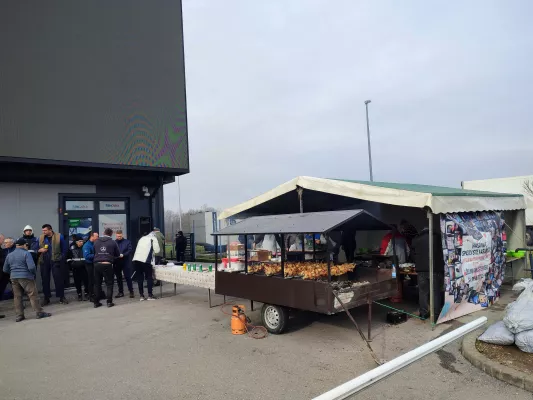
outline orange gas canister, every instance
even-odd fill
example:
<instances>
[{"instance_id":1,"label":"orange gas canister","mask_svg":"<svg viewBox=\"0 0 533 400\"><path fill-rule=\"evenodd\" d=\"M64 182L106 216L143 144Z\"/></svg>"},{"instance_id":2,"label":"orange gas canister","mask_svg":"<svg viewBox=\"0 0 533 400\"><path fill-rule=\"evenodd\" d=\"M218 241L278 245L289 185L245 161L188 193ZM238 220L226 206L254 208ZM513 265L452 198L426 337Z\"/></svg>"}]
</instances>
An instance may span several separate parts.
<instances>
[{"instance_id":1,"label":"orange gas canister","mask_svg":"<svg viewBox=\"0 0 533 400\"><path fill-rule=\"evenodd\" d=\"M235 305L232 307L231 326L231 330L233 335L241 335L246 333L246 324L245 305Z\"/></svg>"}]
</instances>

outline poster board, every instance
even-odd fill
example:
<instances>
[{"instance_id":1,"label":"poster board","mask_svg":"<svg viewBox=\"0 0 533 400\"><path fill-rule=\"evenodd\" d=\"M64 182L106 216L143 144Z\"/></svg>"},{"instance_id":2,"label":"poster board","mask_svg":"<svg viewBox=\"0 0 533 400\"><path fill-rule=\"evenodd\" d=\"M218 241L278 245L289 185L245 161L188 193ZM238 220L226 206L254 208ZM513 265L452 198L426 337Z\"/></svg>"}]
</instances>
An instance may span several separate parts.
<instances>
[{"instance_id":1,"label":"poster board","mask_svg":"<svg viewBox=\"0 0 533 400\"><path fill-rule=\"evenodd\" d=\"M107 227L113 230L113 234L112 236L114 240L116 237L115 232L119 229L123 231L124 238L127 238L127 214L101 214L98 216L99 224L99 232L102 236L104 231Z\"/></svg>"},{"instance_id":2,"label":"poster board","mask_svg":"<svg viewBox=\"0 0 533 400\"><path fill-rule=\"evenodd\" d=\"M436 323L441 323L489 307L497 301L500 295L500 287L504 279L505 268L506 238L504 217L502 212L475 212L473 213L453 213L441 215L441 223L442 245L445 269L445 297L444 306Z\"/></svg>"}]
</instances>

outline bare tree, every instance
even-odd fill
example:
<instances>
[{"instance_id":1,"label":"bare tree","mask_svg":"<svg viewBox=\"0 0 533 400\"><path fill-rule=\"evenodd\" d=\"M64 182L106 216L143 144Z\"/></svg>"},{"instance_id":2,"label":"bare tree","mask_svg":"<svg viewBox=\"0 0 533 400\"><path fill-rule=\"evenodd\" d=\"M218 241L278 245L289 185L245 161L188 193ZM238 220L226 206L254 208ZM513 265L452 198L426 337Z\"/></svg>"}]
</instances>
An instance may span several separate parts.
<instances>
[{"instance_id":1,"label":"bare tree","mask_svg":"<svg viewBox=\"0 0 533 400\"><path fill-rule=\"evenodd\" d=\"M533 181L527 180L526 179L523 183L523 188L526 194L532 197L533 197Z\"/></svg>"}]
</instances>

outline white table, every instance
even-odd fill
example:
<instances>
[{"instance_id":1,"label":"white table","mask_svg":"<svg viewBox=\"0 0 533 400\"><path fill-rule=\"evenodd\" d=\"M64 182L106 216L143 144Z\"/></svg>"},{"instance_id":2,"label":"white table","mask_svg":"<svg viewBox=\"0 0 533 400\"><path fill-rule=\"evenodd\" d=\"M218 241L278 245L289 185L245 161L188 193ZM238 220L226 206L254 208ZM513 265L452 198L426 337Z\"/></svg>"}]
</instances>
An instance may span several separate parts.
<instances>
[{"instance_id":1,"label":"white table","mask_svg":"<svg viewBox=\"0 0 533 400\"><path fill-rule=\"evenodd\" d=\"M162 282L174 283L174 293L176 296L176 285L178 284L208 289L208 298L210 308L211 306L211 290L215 290L215 272L213 266L213 271L209 272L208 269L209 264L202 264L203 272L183 270L183 266L164 266L162 265L154 266L154 278ZM162 298L162 283L160 289L160 294ZM201 264L196 263L197 267Z\"/></svg>"}]
</instances>

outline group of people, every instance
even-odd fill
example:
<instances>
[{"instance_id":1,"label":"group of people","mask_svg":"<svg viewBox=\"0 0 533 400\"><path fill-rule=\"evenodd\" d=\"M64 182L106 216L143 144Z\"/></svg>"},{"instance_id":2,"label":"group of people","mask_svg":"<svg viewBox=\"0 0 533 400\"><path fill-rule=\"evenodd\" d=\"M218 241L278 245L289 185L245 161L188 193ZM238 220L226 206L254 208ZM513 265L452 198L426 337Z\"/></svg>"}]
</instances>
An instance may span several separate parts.
<instances>
[{"instance_id":1,"label":"group of people","mask_svg":"<svg viewBox=\"0 0 533 400\"><path fill-rule=\"evenodd\" d=\"M44 224L40 237L35 237L31 226L27 225L18 241L0 234L0 279L0 301L10 281L13 291L17 323L25 319L22 299L24 292L29 297L32 307L39 319L52 315L44 312L42 307L50 304L51 294L50 280L53 276L55 287L55 294L61 304L68 304L65 294L65 265L68 265L73 275L78 301L90 300L96 309L102 305L101 300L106 299L107 307L114 307L113 299L114 279L116 278L118 293L115 298L125 297L123 280L126 280L130 299L135 297L132 278L136 277L141 301L156 299L153 294L153 264L159 264L164 256L164 236L157 227L152 232L143 234L134 251L132 243L124 237L124 233L120 230L105 229L101 236L96 232L90 232L85 240L81 235L73 235L70 245L61 233L54 232L51 224ZM39 303L36 279L38 268L42 279L43 302ZM145 279L147 283L148 298L145 295L144 286ZM106 287L106 293L102 289L102 282Z\"/></svg>"}]
</instances>

